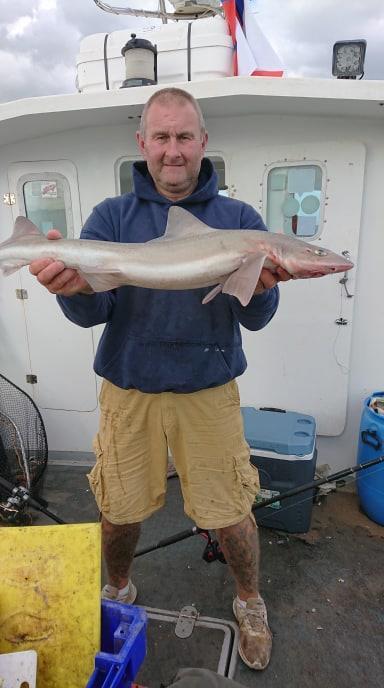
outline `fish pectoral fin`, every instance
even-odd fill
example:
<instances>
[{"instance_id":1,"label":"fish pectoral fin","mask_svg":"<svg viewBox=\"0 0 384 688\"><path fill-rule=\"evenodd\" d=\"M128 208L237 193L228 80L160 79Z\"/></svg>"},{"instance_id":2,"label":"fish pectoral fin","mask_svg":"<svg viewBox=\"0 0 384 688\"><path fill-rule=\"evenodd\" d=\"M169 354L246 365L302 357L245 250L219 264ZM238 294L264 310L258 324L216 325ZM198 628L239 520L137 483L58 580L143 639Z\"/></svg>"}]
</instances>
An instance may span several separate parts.
<instances>
[{"instance_id":1,"label":"fish pectoral fin","mask_svg":"<svg viewBox=\"0 0 384 688\"><path fill-rule=\"evenodd\" d=\"M206 304L215 298L218 294L222 292L223 284L221 283L217 285L216 285L213 289L209 291L203 299L201 304Z\"/></svg>"},{"instance_id":2,"label":"fish pectoral fin","mask_svg":"<svg viewBox=\"0 0 384 688\"><path fill-rule=\"evenodd\" d=\"M5 276L8 276L14 273L27 264L26 263L25 261L20 261L18 262L14 262L4 263L0 265L0 269Z\"/></svg>"},{"instance_id":3,"label":"fish pectoral fin","mask_svg":"<svg viewBox=\"0 0 384 688\"><path fill-rule=\"evenodd\" d=\"M83 270L77 270L78 274L84 278L88 283L94 292L103 292L108 291L123 285L122 277L120 272L87 272Z\"/></svg>"},{"instance_id":4,"label":"fish pectoral fin","mask_svg":"<svg viewBox=\"0 0 384 688\"><path fill-rule=\"evenodd\" d=\"M261 273L266 257L265 253L259 254L253 254L245 259L242 265L237 270L230 274L224 283L222 288L222 292L236 297L243 306L247 306L253 295Z\"/></svg>"}]
</instances>

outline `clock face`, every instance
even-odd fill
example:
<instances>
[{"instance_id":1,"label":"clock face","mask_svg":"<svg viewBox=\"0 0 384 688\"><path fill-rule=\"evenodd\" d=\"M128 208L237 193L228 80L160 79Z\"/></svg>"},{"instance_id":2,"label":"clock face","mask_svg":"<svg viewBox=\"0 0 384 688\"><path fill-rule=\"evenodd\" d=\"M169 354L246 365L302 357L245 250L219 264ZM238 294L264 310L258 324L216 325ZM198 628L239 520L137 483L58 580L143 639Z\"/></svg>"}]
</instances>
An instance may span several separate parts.
<instances>
[{"instance_id":1,"label":"clock face","mask_svg":"<svg viewBox=\"0 0 384 688\"><path fill-rule=\"evenodd\" d=\"M348 74L356 74L360 73L360 59L361 53L359 45L345 45L340 47L337 53L336 61L336 65L339 71Z\"/></svg>"}]
</instances>

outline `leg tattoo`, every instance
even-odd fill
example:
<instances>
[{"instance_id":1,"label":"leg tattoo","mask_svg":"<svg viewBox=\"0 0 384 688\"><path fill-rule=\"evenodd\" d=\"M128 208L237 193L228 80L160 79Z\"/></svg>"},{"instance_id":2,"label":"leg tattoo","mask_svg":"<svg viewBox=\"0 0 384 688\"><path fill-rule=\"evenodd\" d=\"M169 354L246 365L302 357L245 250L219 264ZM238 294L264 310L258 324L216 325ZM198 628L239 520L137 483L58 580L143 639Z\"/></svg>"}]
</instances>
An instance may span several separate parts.
<instances>
[{"instance_id":1,"label":"leg tattoo","mask_svg":"<svg viewBox=\"0 0 384 688\"><path fill-rule=\"evenodd\" d=\"M111 585L120 589L127 585L129 578L129 574L132 563L135 550L140 534L140 523L121 525L112 524L106 520L104 516L102 518L102 532L103 552L108 574L108 581Z\"/></svg>"},{"instance_id":2,"label":"leg tattoo","mask_svg":"<svg viewBox=\"0 0 384 688\"><path fill-rule=\"evenodd\" d=\"M257 528L252 518L248 516L241 523L217 530L217 537L227 562L235 579L237 589L237 593L240 598L245 600L249 598L258 596L259 541Z\"/></svg>"}]
</instances>

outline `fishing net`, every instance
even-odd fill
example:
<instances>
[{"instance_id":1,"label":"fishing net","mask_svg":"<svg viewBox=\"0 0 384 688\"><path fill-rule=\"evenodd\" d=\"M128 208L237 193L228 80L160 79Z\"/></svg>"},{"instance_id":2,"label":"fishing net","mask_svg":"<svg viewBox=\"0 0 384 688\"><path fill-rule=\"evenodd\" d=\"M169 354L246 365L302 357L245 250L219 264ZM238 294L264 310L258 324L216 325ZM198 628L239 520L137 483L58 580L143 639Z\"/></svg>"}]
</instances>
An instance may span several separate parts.
<instances>
[{"instance_id":1,"label":"fishing net","mask_svg":"<svg viewBox=\"0 0 384 688\"><path fill-rule=\"evenodd\" d=\"M47 464L48 450L45 428L39 411L31 397L5 377L0 374L0 476L14 486L20 486L25 488L32 494L36 493L36 486L42 476ZM0 514L10 494L0 485Z\"/></svg>"}]
</instances>

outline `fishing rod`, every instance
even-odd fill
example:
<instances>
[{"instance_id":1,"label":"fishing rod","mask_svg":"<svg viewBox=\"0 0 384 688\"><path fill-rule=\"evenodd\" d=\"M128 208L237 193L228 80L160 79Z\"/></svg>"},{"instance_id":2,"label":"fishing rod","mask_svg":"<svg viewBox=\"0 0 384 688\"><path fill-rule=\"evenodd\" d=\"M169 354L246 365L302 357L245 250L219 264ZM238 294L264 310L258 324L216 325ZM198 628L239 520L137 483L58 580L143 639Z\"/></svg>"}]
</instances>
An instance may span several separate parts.
<instances>
[{"instance_id":1,"label":"fishing rod","mask_svg":"<svg viewBox=\"0 0 384 688\"><path fill-rule=\"evenodd\" d=\"M47 508L48 505L46 501L36 497L32 497L29 493L28 489L22 486L16 486L1 477L0 478L0 486L5 488L10 495L7 500L7 502L0 505L0 508L8 515L16 514L21 512L27 504L37 510L43 513L59 524L64 524L66 523Z\"/></svg>"},{"instance_id":2,"label":"fishing rod","mask_svg":"<svg viewBox=\"0 0 384 688\"><path fill-rule=\"evenodd\" d=\"M267 499L262 500L258 502L252 507L252 511L256 511L263 508L310 490L314 490L327 483L334 482L356 473L384 462L384 456L381 456L376 459L347 468L311 482L303 484ZM200 534L207 538L207 545L203 554L203 558L209 563L217 559L225 563L224 557L216 540L212 539L208 530L194 526L193 528L182 531L162 540L155 544L139 550L135 553L134 558L139 557L156 550L186 539L195 535Z\"/></svg>"},{"instance_id":3,"label":"fishing rod","mask_svg":"<svg viewBox=\"0 0 384 688\"><path fill-rule=\"evenodd\" d=\"M314 490L327 483L334 482L384 462L384 455L377 458L334 473L327 476L299 486L270 498L259 501L252 507L252 511L258 510L310 490ZM194 526L192 528L181 531L161 540L155 544L145 547L135 552L134 559L141 556L184 540L196 535L201 535L207 539L207 544L202 557L209 563L218 559L225 564L225 560L217 541L212 539L209 530ZM20 509L27 504L43 513L59 524L67 523L47 509L47 503L43 500L31 497L27 489L20 486L15 486L0 477L0 486L4 487L11 495L5 507L11 510L15 508Z\"/></svg>"}]
</instances>

